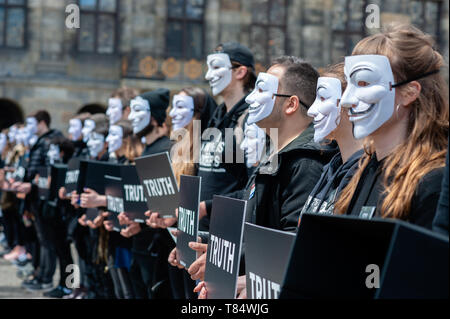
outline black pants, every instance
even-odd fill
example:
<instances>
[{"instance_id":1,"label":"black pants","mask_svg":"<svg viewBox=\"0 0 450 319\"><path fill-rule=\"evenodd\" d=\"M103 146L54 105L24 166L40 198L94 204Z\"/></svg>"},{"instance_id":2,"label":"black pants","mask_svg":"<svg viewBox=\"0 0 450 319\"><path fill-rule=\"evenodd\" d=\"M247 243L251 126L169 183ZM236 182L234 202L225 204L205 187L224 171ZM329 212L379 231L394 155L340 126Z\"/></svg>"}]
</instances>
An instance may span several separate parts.
<instances>
[{"instance_id":1,"label":"black pants","mask_svg":"<svg viewBox=\"0 0 450 319\"><path fill-rule=\"evenodd\" d=\"M21 219L21 216L18 211L18 207L13 206L1 211L3 212L3 221L4 231L8 246L11 248L13 248L18 245L20 246L24 246L25 242L24 236L25 228Z\"/></svg>"},{"instance_id":2,"label":"black pants","mask_svg":"<svg viewBox=\"0 0 450 319\"><path fill-rule=\"evenodd\" d=\"M174 299L197 299L197 294L192 291L196 285L196 281L192 280L186 270L171 266L172 265L168 264L170 281L172 292Z\"/></svg>"},{"instance_id":3,"label":"black pants","mask_svg":"<svg viewBox=\"0 0 450 319\"><path fill-rule=\"evenodd\" d=\"M117 299L134 299L134 292L131 284L131 280L130 275L127 268L114 268L114 256L110 255L108 259L108 267L114 286L114 292Z\"/></svg>"}]
</instances>

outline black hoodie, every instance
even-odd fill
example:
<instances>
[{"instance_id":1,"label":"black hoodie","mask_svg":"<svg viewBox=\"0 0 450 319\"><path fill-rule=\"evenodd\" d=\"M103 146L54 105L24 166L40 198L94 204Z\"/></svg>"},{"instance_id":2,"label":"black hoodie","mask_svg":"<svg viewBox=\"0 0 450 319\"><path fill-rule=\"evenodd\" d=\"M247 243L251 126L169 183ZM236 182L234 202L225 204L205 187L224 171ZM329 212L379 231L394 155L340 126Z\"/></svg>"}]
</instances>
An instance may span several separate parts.
<instances>
[{"instance_id":1,"label":"black hoodie","mask_svg":"<svg viewBox=\"0 0 450 319\"><path fill-rule=\"evenodd\" d=\"M334 203L340 193L346 186L353 176L358 166L359 159L363 153L363 150L357 150L343 165L341 154L339 153L334 156L330 162L330 163L324 166L323 172L318 182L309 196L307 201L300 214L307 213L333 214L334 210Z\"/></svg>"},{"instance_id":2,"label":"black hoodie","mask_svg":"<svg viewBox=\"0 0 450 319\"><path fill-rule=\"evenodd\" d=\"M278 163L275 156L263 160L250 178L243 194L243 199L248 200L246 216L246 221L265 227L287 231L296 231L300 212L321 174L324 164L328 163L337 150L333 148L319 145L313 141L314 131L312 123L309 127L278 153Z\"/></svg>"}]
</instances>

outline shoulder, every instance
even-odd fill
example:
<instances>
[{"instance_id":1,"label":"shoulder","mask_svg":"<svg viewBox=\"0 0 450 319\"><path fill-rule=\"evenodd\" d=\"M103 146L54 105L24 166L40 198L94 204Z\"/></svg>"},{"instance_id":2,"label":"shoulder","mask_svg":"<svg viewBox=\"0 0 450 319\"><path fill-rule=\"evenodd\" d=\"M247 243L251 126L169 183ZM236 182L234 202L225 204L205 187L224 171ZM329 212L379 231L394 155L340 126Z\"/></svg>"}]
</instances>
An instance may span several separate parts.
<instances>
[{"instance_id":1,"label":"shoulder","mask_svg":"<svg viewBox=\"0 0 450 319\"><path fill-rule=\"evenodd\" d=\"M416 194L428 194L438 192L440 193L441 190L441 186L443 178L445 171L445 167L441 167L432 170L425 175L420 179L419 184L416 191Z\"/></svg>"}]
</instances>

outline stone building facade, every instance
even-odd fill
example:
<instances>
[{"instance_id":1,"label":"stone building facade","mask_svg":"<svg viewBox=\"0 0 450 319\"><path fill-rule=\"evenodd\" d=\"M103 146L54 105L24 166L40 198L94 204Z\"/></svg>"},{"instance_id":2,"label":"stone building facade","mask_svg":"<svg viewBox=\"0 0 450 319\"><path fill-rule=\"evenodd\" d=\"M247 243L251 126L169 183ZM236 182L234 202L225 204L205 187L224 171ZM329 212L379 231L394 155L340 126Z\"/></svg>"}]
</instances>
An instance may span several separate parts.
<instances>
[{"instance_id":1,"label":"stone building facade","mask_svg":"<svg viewBox=\"0 0 450 319\"><path fill-rule=\"evenodd\" d=\"M364 36L377 31L366 27L366 20L372 12L368 6L375 3L380 9L381 26L392 21L413 23L434 36L438 47L448 63L448 42L449 36L448 1L430 0L196 0L0 0L0 127L8 126L13 119L43 108L50 110L55 127L65 130L70 117L84 107L104 107L110 94L115 88L124 85L144 90L166 87L174 91L187 86L208 87L204 79L206 55L214 49L217 44L228 41L237 41L246 45L255 53L258 71L265 68L271 58L284 54L297 55L311 62L319 68L338 61L351 52L353 46ZM71 13L65 10L69 4L77 4L80 11L80 28L66 28L66 21Z\"/></svg>"}]
</instances>

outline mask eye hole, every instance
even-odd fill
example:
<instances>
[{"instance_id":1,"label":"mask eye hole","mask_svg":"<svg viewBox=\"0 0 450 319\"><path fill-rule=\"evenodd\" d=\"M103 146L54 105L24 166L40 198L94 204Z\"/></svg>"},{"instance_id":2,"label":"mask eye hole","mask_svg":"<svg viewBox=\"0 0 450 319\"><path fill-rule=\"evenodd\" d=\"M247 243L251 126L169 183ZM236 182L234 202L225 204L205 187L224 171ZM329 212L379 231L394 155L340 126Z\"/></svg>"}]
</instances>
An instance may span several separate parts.
<instances>
[{"instance_id":1,"label":"mask eye hole","mask_svg":"<svg viewBox=\"0 0 450 319\"><path fill-rule=\"evenodd\" d=\"M324 97L320 97L320 99L322 102L326 100L325 99Z\"/></svg>"},{"instance_id":2,"label":"mask eye hole","mask_svg":"<svg viewBox=\"0 0 450 319\"><path fill-rule=\"evenodd\" d=\"M260 87L258 90L259 93L263 93L263 91Z\"/></svg>"},{"instance_id":3,"label":"mask eye hole","mask_svg":"<svg viewBox=\"0 0 450 319\"><path fill-rule=\"evenodd\" d=\"M365 87L369 86L369 83L365 81L358 81L357 83L359 87Z\"/></svg>"}]
</instances>

